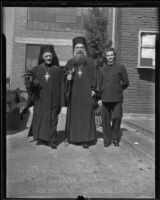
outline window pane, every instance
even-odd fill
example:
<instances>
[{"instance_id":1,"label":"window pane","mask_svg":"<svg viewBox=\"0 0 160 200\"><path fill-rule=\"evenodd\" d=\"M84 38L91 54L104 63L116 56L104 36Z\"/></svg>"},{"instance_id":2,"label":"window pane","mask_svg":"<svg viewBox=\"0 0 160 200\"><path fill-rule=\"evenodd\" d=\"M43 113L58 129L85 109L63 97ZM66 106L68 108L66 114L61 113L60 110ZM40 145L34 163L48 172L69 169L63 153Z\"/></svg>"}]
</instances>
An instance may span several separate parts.
<instances>
[{"instance_id":1,"label":"window pane","mask_svg":"<svg viewBox=\"0 0 160 200\"><path fill-rule=\"evenodd\" d=\"M141 55L142 58L150 58L154 59L155 57L155 49L152 49L142 48Z\"/></svg>"},{"instance_id":2,"label":"window pane","mask_svg":"<svg viewBox=\"0 0 160 200\"><path fill-rule=\"evenodd\" d=\"M141 66L155 66L155 49L150 49L142 48L141 51Z\"/></svg>"},{"instance_id":3,"label":"window pane","mask_svg":"<svg viewBox=\"0 0 160 200\"><path fill-rule=\"evenodd\" d=\"M139 41L140 41L139 46L140 51L139 58L138 57L139 61L138 60L139 66L137 67L142 67L146 68L153 67L154 69L155 65L155 49L156 37L158 33L157 31L151 31L153 30L149 31L150 30L146 31L140 31L140 35L138 36L140 36Z\"/></svg>"},{"instance_id":4,"label":"window pane","mask_svg":"<svg viewBox=\"0 0 160 200\"><path fill-rule=\"evenodd\" d=\"M33 45L27 44L26 47L26 69L29 69L37 65L38 63L38 58L40 50L40 46L42 45Z\"/></svg>"},{"instance_id":5,"label":"window pane","mask_svg":"<svg viewBox=\"0 0 160 200\"><path fill-rule=\"evenodd\" d=\"M142 45L144 45L155 46L155 42L156 34L150 34L146 33L144 34L143 32L142 37Z\"/></svg>"}]
</instances>

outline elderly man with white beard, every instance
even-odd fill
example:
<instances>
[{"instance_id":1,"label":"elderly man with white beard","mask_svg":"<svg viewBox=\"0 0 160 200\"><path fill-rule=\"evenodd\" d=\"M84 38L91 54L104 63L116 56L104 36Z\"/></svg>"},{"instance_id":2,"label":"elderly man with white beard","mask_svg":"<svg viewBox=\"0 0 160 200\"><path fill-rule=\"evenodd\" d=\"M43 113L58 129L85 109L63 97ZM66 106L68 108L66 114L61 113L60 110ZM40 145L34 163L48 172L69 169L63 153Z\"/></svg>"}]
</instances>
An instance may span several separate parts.
<instances>
[{"instance_id":1,"label":"elderly man with white beard","mask_svg":"<svg viewBox=\"0 0 160 200\"><path fill-rule=\"evenodd\" d=\"M73 58L68 61L65 68L65 74L64 78L65 88L65 98L68 109L67 110L66 128L65 129L68 143L78 144L83 146L83 148L88 148L90 144L94 144L97 140L95 120L95 107L96 101L95 103L96 89L97 85L96 84L96 67L93 60L87 56L87 46L86 41L84 37L77 37L73 39Z\"/></svg>"}]
</instances>

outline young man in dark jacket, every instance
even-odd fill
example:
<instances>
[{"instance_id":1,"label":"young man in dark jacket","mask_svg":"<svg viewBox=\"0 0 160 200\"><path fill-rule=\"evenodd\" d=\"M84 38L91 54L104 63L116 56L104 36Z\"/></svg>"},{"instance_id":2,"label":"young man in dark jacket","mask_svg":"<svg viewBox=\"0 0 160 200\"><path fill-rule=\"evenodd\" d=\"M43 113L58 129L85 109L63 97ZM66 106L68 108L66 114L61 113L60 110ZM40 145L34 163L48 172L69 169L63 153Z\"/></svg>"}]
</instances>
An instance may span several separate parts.
<instances>
[{"instance_id":1,"label":"young man in dark jacket","mask_svg":"<svg viewBox=\"0 0 160 200\"><path fill-rule=\"evenodd\" d=\"M123 114L122 108L123 98L123 90L127 88L129 86L129 82L127 72L124 66L117 63L116 62L116 54L114 49L112 48L111 48L106 50L105 54L106 60L106 62L100 70L99 79L100 86L99 90L101 98L102 99L98 102L101 107L102 105L102 118L103 130L104 146L107 147L113 142L115 146L119 146L120 134L120 129L121 121Z\"/></svg>"}]
</instances>

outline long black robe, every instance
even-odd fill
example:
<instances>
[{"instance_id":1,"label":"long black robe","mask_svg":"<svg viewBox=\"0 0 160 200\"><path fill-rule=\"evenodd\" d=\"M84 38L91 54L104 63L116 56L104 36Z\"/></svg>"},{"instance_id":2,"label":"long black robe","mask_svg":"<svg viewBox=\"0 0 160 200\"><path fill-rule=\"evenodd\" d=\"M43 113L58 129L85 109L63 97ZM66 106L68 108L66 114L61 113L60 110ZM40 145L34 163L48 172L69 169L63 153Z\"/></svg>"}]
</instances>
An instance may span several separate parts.
<instances>
[{"instance_id":1,"label":"long black robe","mask_svg":"<svg viewBox=\"0 0 160 200\"><path fill-rule=\"evenodd\" d=\"M87 62L82 68L82 73L83 73L81 78L79 78L78 74L78 70L79 66L73 64L73 59L69 60L65 68L65 88L67 88L69 83L66 79L68 73L73 67L74 69L73 78L71 82L70 81L71 85L70 90L71 88L70 102L68 106L67 112L66 125L66 129L65 127L68 142L74 143L89 142L94 141L97 139L95 122L95 101L92 97L91 99L91 94L92 90L96 90L96 68L93 60L89 58L87 58Z\"/></svg>"},{"instance_id":2,"label":"long black robe","mask_svg":"<svg viewBox=\"0 0 160 200\"><path fill-rule=\"evenodd\" d=\"M35 86L33 86L33 93L29 96L26 107L30 107L30 106L34 105L33 114L33 118L28 137L29 136L33 136L35 140L51 141L52 137L55 136L57 128L58 118L58 114L60 113L61 105L61 95L62 75L62 71L60 67L54 66L48 67L48 72L49 70L50 77L46 83L46 81L44 76L46 72L45 69L45 65L43 62L41 65L34 67L32 71L33 71L34 77L37 81L38 80L39 84Z\"/></svg>"}]
</instances>

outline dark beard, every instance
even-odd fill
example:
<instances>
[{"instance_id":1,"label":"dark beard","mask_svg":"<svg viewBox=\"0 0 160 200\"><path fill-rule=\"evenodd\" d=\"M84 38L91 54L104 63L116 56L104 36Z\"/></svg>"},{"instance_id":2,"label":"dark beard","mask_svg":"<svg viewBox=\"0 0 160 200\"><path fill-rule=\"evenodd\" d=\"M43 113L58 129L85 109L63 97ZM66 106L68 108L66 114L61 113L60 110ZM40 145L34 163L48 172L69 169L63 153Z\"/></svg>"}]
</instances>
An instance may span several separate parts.
<instances>
[{"instance_id":1,"label":"dark beard","mask_svg":"<svg viewBox=\"0 0 160 200\"><path fill-rule=\"evenodd\" d=\"M73 57L73 61L74 65L78 65L79 67L79 65L83 65L87 63L87 58L84 54L80 53L79 53Z\"/></svg>"}]
</instances>

